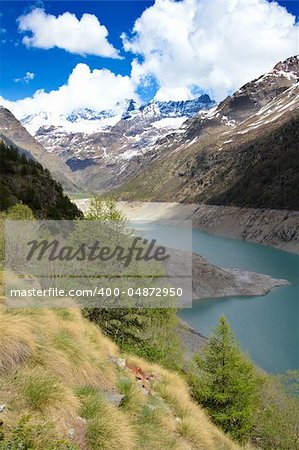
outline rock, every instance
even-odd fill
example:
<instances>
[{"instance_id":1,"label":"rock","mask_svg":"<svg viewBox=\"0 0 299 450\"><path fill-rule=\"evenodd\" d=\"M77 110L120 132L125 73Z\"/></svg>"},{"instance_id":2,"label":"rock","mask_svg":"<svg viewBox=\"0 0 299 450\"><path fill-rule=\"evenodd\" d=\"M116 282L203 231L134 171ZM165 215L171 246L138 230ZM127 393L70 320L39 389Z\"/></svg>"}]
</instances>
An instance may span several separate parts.
<instances>
[{"instance_id":1,"label":"rock","mask_svg":"<svg viewBox=\"0 0 299 450\"><path fill-rule=\"evenodd\" d=\"M68 428L68 438L70 439L74 439L76 435L76 433L74 428L70 428L69 430Z\"/></svg>"},{"instance_id":2,"label":"rock","mask_svg":"<svg viewBox=\"0 0 299 450\"><path fill-rule=\"evenodd\" d=\"M113 363L115 363L118 367L123 368L127 367L126 366L126 360L124 358L120 358L113 356L111 356L110 359Z\"/></svg>"},{"instance_id":3,"label":"rock","mask_svg":"<svg viewBox=\"0 0 299 450\"><path fill-rule=\"evenodd\" d=\"M6 405L2 404L0 404L0 413L4 412L4 411L6 407Z\"/></svg>"},{"instance_id":4,"label":"rock","mask_svg":"<svg viewBox=\"0 0 299 450\"><path fill-rule=\"evenodd\" d=\"M107 391L106 393L105 391L105 397L108 402L117 407L121 406L125 398L125 395L117 393L118 392L111 392Z\"/></svg>"}]
</instances>

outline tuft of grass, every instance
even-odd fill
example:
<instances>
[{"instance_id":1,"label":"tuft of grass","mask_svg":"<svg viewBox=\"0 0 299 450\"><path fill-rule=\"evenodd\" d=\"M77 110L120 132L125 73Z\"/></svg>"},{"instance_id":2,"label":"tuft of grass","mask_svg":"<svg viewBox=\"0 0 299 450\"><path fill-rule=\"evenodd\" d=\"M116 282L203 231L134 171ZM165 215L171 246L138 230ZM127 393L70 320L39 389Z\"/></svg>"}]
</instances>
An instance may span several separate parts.
<instances>
[{"instance_id":1,"label":"tuft of grass","mask_svg":"<svg viewBox=\"0 0 299 450\"><path fill-rule=\"evenodd\" d=\"M119 379L117 386L118 391L125 396L121 406L123 410L133 413L138 413L144 404L145 402L145 397L140 390L139 386L137 386L135 381L126 376L122 375Z\"/></svg>"},{"instance_id":2,"label":"tuft of grass","mask_svg":"<svg viewBox=\"0 0 299 450\"><path fill-rule=\"evenodd\" d=\"M1 312L4 308L0 306L0 335L1 339L0 352L0 376L15 370L26 361L33 352L35 347L35 342L31 332L31 328L26 319L22 317L15 317L12 321L10 316L1 314Z\"/></svg>"},{"instance_id":3,"label":"tuft of grass","mask_svg":"<svg viewBox=\"0 0 299 450\"><path fill-rule=\"evenodd\" d=\"M59 402L63 402L66 400L64 388L57 378L47 372L47 371L40 367L34 367L36 368L22 370L15 379L20 388L21 392L30 408L40 410L48 407Z\"/></svg>"},{"instance_id":4,"label":"tuft of grass","mask_svg":"<svg viewBox=\"0 0 299 450\"><path fill-rule=\"evenodd\" d=\"M67 356L74 365L82 365L86 357L80 350L76 344L76 341L69 331L65 329L62 329L55 335L53 341L54 347L66 354Z\"/></svg>"},{"instance_id":5,"label":"tuft of grass","mask_svg":"<svg viewBox=\"0 0 299 450\"><path fill-rule=\"evenodd\" d=\"M71 320L73 319L73 315L69 309L61 308L56 308L55 311L57 315L60 319L67 320Z\"/></svg>"},{"instance_id":6,"label":"tuft of grass","mask_svg":"<svg viewBox=\"0 0 299 450\"><path fill-rule=\"evenodd\" d=\"M80 393L83 406L80 413L87 421L87 436L88 448L91 450L118 450L121 448L124 450L132 450L136 448L136 436L133 427L130 425L129 420L125 414L120 412L117 408L109 404L100 393L93 389L88 389Z\"/></svg>"},{"instance_id":7,"label":"tuft of grass","mask_svg":"<svg viewBox=\"0 0 299 450\"><path fill-rule=\"evenodd\" d=\"M54 424L48 421L46 422L40 422L36 421L29 415L24 415L19 420L14 428L8 433L3 432L0 436L0 450L32 450L30 449L45 450L46 447L49 450L79 450L79 447L73 443L63 439L58 439L55 435L55 428Z\"/></svg>"}]
</instances>

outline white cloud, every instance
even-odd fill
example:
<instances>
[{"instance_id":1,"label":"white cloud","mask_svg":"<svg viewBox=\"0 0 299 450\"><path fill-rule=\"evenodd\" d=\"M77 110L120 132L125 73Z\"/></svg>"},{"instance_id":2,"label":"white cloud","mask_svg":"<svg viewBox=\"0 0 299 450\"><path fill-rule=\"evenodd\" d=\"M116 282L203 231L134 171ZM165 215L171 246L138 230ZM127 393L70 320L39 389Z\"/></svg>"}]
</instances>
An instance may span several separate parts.
<instances>
[{"instance_id":1,"label":"white cloud","mask_svg":"<svg viewBox=\"0 0 299 450\"><path fill-rule=\"evenodd\" d=\"M35 74L32 72L26 72L25 76L20 78L15 78L14 81L17 82L25 82L26 84L30 83L28 82L32 80L35 78Z\"/></svg>"},{"instance_id":2,"label":"white cloud","mask_svg":"<svg viewBox=\"0 0 299 450\"><path fill-rule=\"evenodd\" d=\"M101 25L97 17L91 14L83 14L80 20L72 13L66 12L56 17L50 14L46 14L44 10L40 8L36 8L29 13L18 18L19 31L24 32L31 32L32 36L25 35L22 40L23 44L29 47L35 47L44 49L48 49L56 47L63 49L71 53L82 55L94 55L115 58L119 58L118 52L108 41L108 29L103 25Z\"/></svg>"},{"instance_id":3,"label":"white cloud","mask_svg":"<svg viewBox=\"0 0 299 450\"><path fill-rule=\"evenodd\" d=\"M35 92L33 96L12 102L0 97L0 101L20 119L28 115L45 111L56 117L62 114L68 114L77 109L88 108L99 111L112 108L119 102L129 98L139 100L135 90L141 87L151 90L153 77L158 83L159 89L155 97L160 100L179 100L192 98L195 91L202 89L218 100L247 82L271 69L276 63L298 52L298 27L293 16L275 2L270 3L265 0L156 0L154 5L146 9L135 23L132 37L123 35L124 49L140 57L133 60L131 76L117 75L106 69L91 70L87 64L78 64L73 70L65 84L54 90L47 92L42 89ZM65 13L58 17L48 15L41 9L35 9L31 13L21 17L19 23L23 31L32 30L33 37L25 36L25 45L46 48L57 46L76 53L98 52L103 55L104 47L107 54L117 56L117 52L106 40L108 30L100 24L95 16L83 15L80 21L72 14ZM28 72L23 80L27 82L35 76ZM78 27L77 36L73 30Z\"/></svg>"},{"instance_id":4,"label":"white cloud","mask_svg":"<svg viewBox=\"0 0 299 450\"><path fill-rule=\"evenodd\" d=\"M45 111L57 118L61 114L69 114L76 109L85 108L89 108L98 111L112 108L117 103L129 98L133 98L137 101L139 101L138 97L135 92L135 87L129 76L116 75L107 69L97 70L99 69L90 70L88 65L80 63L73 70L68 79L67 83L55 90L48 92L41 90L36 91L33 96L18 100L14 102L0 97L0 103L12 111L19 120L29 115Z\"/></svg>"},{"instance_id":5,"label":"white cloud","mask_svg":"<svg viewBox=\"0 0 299 450\"><path fill-rule=\"evenodd\" d=\"M286 9L273 2L265 0L185 0L179 2L172 0L156 0L155 4L144 11L135 23L132 36L122 35L125 50L141 56L142 62L135 60L132 65L132 78L137 83L141 83L150 76L154 76L160 87L155 98L162 100L186 99L191 97L194 86L198 86L220 99L230 92L235 90L248 81L271 69L278 61L298 53L298 27L295 23L295 17L288 13Z\"/></svg>"}]
</instances>

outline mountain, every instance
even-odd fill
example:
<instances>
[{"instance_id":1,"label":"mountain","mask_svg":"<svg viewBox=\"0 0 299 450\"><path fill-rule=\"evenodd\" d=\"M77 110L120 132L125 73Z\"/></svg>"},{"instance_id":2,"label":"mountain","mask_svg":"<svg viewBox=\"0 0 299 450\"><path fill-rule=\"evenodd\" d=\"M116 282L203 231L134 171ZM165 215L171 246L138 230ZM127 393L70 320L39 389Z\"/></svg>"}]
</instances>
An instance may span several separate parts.
<instances>
[{"instance_id":1,"label":"mountain","mask_svg":"<svg viewBox=\"0 0 299 450\"><path fill-rule=\"evenodd\" d=\"M299 56L294 56L276 65L271 71L248 83L223 101L213 110L204 114L199 114L186 122L184 132L177 136L169 138L145 169L136 175L120 188L114 191L114 195L122 199L132 199L166 201L198 202L272 208L299 209L299 163L298 140L299 110Z\"/></svg>"},{"instance_id":2,"label":"mountain","mask_svg":"<svg viewBox=\"0 0 299 450\"><path fill-rule=\"evenodd\" d=\"M20 153L25 154L26 157L40 163L43 167L48 169L53 175L56 180L62 183L66 190L71 191L77 191L80 189L73 180L71 174L71 170L61 159L54 155L49 154L41 144L29 134L25 127L21 124L9 110L0 106L0 139L8 145L12 145L18 149Z\"/></svg>"},{"instance_id":3,"label":"mountain","mask_svg":"<svg viewBox=\"0 0 299 450\"><path fill-rule=\"evenodd\" d=\"M61 157L73 172L74 179L90 189L105 189L122 183L139 171L141 166L152 158L156 148L165 137L173 132L177 136L182 132L181 125L189 118L194 116L200 111L210 110L216 104L205 94L196 99L178 102L165 102L153 101L139 108L133 99L117 104L113 110L105 111L94 111L87 109L76 111L67 116L54 117L45 112L24 118L22 122L25 127L34 134L36 139L51 153Z\"/></svg>"},{"instance_id":4,"label":"mountain","mask_svg":"<svg viewBox=\"0 0 299 450\"><path fill-rule=\"evenodd\" d=\"M0 143L0 190L1 194L0 201L0 211L6 210L12 206L21 202L30 207L36 217L40 219L74 219L82 216L76 205L72 203L64 193L61 185L54 180L47 169L43 169L41 165L32 158L27 158L25 154L21 154L17 149L10 147L2 141Z\"/></svg>"},{"instance_id":5,"label":"mountain","mask_svg":"<svg viewBox=\"0 0 299 450\"><path fill-rule=\"evenodd\" d=\"M22 119L22 123L32 135L36 134L39 129L43 127L51 127L58 128L66 133L73 133L80 132L90 134L107 130L114 125L125 116L133 111L137 106L134 100L126 100L123 102L117 103L113 109L96 111L89 108L83 108L74 110L72 113L65 115L62 114L58 115L45 111L41 111L37 113L27 116Z\"/></svg>"}]
</instances>

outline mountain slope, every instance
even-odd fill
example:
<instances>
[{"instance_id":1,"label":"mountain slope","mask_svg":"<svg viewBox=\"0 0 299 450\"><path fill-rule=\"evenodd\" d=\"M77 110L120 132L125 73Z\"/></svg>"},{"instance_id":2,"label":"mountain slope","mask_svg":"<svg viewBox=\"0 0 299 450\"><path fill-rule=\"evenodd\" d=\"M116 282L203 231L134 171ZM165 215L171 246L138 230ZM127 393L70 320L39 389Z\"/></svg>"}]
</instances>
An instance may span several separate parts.
<instances>
[{"instance_id":1,"label":"mountain slope","mask_svg":"<svg viewBox=\"0 0 299 450\"><path fill-rule=\"evenodd\" d=\"M29 206L37 218L59 219L74 219L80 217L81 213L78 209L63 192L61 185L54 180L48 170L44 170L42 166L32 159L27 159L26 154L20 154L16 149L9 147L4 142L0 142L0 211L5 210L14 205L21 202Z\"/></svg>"},{"instance_id":2,"label":"mountain slope","mask_svg":"<svg viewBox=\"0 0 299 450\"><path fill-rule=\"evenodd\" d=\"M297 116L268 135L262 136L250 143L239 148L235 157L239 162L238 166L232 160L222 172L217 175L213 181L219 188L217 193L207 199L207 203L218 204L228 204L240 206L279 209L299 209L299 150L298 146L299 138L299 113ZM219 178L226 179L225 183Z\"/></svg>"},{"instance_id":3,"label":"mountain slope","mask_svg":"<svg viewBox=\"0 0 299 450\"><path fill-rule=\"evenodd\" d=\"M72 179L70 170L65 163L54 155L50 155L36 139L34 139L10 111L5 108L0 106L0 138L9 145L13 145L18 149L20 153L24 153L27 157L33 159L41 164L51 172L56 180L62 183L65 188L69 191L77 191L78 187Z\"/></svg>"},{"instance_id":4,"label":"mountain slope","mask_svg":"<svg viewBox=\"0 0 299 450\"><path fill-rule=\"evenodd\" d=\"M142 450L163 448L167 450L238 450L238 446L213 425L201 408L191 400L187 385L180 376L135 357L120 358L118 349L97 327L86 320L77 309L40 309L36 311L5 309L0 303L0 332L1 336L0 367L1 428L0 448L30 448L34 450L54 449L109 450Z\"/></svg>"},{"instance_id":5,"label":"mountain slope","mask_svg":"<svg viewBox=\"0 0 299 450\"><path fill-rule=\"evenodd\" d=\"M298 134L296 128L298 124L299 90L299 57L293 57L275 66L271 72L248 84L222 102L217 108L204 116L200 115L186 123L186 130L178 139L169 141L159 152L157 157L139 174L113 193L117 198L126 199L219 203L276 208L298 208L298 177L296 173L298 165ZM255 195L252 191L258 188L260 192ZM255 178L255 183L251 179L251 175Z\"/></svg>"}]
</instances>

